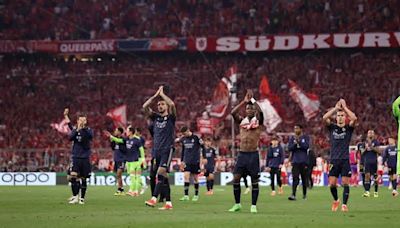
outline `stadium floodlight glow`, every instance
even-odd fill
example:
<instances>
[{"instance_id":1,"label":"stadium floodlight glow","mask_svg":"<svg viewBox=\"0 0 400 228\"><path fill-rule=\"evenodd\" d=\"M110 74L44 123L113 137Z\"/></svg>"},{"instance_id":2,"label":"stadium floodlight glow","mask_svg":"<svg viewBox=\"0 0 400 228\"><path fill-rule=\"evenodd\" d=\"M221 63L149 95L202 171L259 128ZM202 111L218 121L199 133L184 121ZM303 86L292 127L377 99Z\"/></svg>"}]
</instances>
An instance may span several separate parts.
<instances>
[{"instance_id":1,"label":"stadium floodlight glow","mask_svg":"<svg viewBox=\"0 0 400 228\"><path fill-rule=\"evenodd\" d=\"M89 61L89 59L87 58L81 58L80 61L85 62Z\"/></svg>"},{"instance_id":2,"label":"stadium floodlight glow","mask_svg":"<svg viewBox=\"0 0 400 228\"><path fill-rule=\"evenodd\" d=\"M101 62L103 60L101 58L97 58L97 61Z\"/></svg>"}]
</instances>

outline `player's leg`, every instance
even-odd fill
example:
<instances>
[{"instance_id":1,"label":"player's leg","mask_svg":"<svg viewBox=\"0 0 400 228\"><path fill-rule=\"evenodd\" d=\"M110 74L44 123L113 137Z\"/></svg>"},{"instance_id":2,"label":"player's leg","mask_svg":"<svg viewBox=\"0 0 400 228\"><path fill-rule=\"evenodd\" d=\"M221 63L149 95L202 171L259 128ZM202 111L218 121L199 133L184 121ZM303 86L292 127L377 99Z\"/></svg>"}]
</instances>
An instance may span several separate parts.
<instances>
[{"instance_id":1,"label":"player's leg","mask_svg":"<svg viewBox=\"0 0 400 228\"><path fill-rule=\"evenodd\" d=\"M241 196L241 185L240 187L241 174L239 173L234 173L233 184L233 192L235 201L235 205L230 209L228 210L231 212L235 212L240 210L241 208L240 200Z\"/></svg>"},{"instance_id":2,"label":"player's leg","mask_svg":"<svg viewBox=\"0 0 400 228\"><path fill-rule=\"evenodd\" d=\"M73 170L70 174L70 179L72 194L73 195L70 199L69 203L71 204L75 204L79 202L79 196L78 196L80 188L80 180L78 178L78 173L74 171Z\"/></svg>"},{"instance_id":3,"label":"player's leg","mask_svg":"<svg viewBox=\"0 0 400 228\"><path fill-rule=\"evenodd\" d=\"M302 182L303 198L304 199L306 199L307 195L308 179L309 179L307 174L308 170L307 165L305 164L301 164L300 167L300 174Z\"/></svg>"},{"instance_id":4,"label":"player's leg","mask_svg":"<svg viewBox=\"0 0 400 228\"><path fill-rule=\"evenodd\" d=\"M296 200L296 195L297 187L299 183L300 168L299 164L293 164L292 171L292 176L293 180L292 187L292 195L287 198L290 200Z\"/></svg>"},{"instance_id":5,"label":"player's leg","mask_svg":"<svg viewBox=\"0 0 400 228\"><path fill-rule=\"evenodd\" d=\"M278 188L278 194L281 195L283 194L282 182L281 177L281 169L277 169L276 175Z\"/></svg>"},{"instance_id":6,"label":"player's leg","mask_svg":"<svg viewBox=\"0 0 400 228\"><path fill-rule=\"evenodd\" d=\"M396 169L394 168L389 168L389 172L390 178L392 185L393 190L392 191L392 195L395 197L397 197L399 193L397 191L397 176L395 172L396 172Z\"/></svg>"},{"instance_id":7,"label":"player's leg","mask_svg":"<svg viewBox=\"0 0 400 228\"><path fill-rule=\"evenodd\" d=\"M271 168L270 171L271 188L272 192L271 191L271 196L275 196L276 192L275 191L275 178L276 170L275 168Z\"/></svg>"},{"instance_id":8,"label":"player's leg","mask_svg":"<svg viewBox=\"0 0 400 228\"><path fill-rule=\"evenodd\" d=\"M195 194L192 199L192 201L198 201L199 197L199 186L198 175L199 173L197 172L193 172L195 173L191 173L191 175L193 178L194 182Z\"/></svg>"},{"instance_id":9,"label":"player's leg","mask_svg":"<svg viewBox=\"0 0 400 228\"><path fill-rule=\"evenodd\" d=\"M188 165L185 167L184 176L184 196L179 200L182 201L188 201L189 199L189 195L190 179L190 171L187 169L189 168Z\"/></svg>"},{"instance_id":10,"label":"player's leg","mask_svg":"<svg viewBox=\"0 0 400 228\"><path fill-rule=\"evenodd\" d=\"M212 172L211 171L209 175L210 183L210 193L212 196L213 192L214 180L214 173Z\"/></svg>"},{"instance_id":11,"label":"player's leg","mask_svg":"<svg viewBox=\"0 0 400 228\"><path fill-rule=\"evenodd\" d=\"M365 191L363 195L365 197L369 197L370 195L369 190L370 192L371 182L370 184L371 178L371 169L370 171L371 167L370 164L366 163L364 169L365 176L364 179L364 187Z\"/></svg>"},{"instance_id":12,"label":"player's leg","mask_svg":"<svg viewBox=\"0 0 400 228\"><path fill-rule=\"evenodd\" d=\"M314 185L313 180L312 174L313 172L313 167L309 166L307 168L307 172L308 180L307 178L308 182L308 186L311 190L313 187L313 183Z\"/></svg>"},{"instance_id":13,"label":"player's leg","mask_svg":"<svg viewBox=\"0 0 400 228\"><path fill-rule=\"evenodd\" d=\"M331 194L334 200L332 204L331 209L333 211L337 211L338 207L339 207L340 201L338 198L337 184L337 180L339 176L341 169L341 167L337 164L331 163L329 168L329 179L328 177Z\"/></svg>"},{"instance_id":14,"label":"player's leg","mask_svg":"<svg viewBox=\"0 0 400 228\"><path fill-rule=\"evenodd\" d=\"M343 212L347 212L348 210L347 205L349 197L350 191L350 176L342 176L343 195L343 199L342 210Z\"/></svg>"},{"instance_id":15,"label":"player's leg","mask_svg":"<svg viewBox=\"0 0 400 228\"><path fill-rule=\"evenodd\" d=\"M244 194L248 194L250 191L250 190L247 178L248 175L247 174L243 174L242 177L245 187L245 191Z\"/></svg>"},{"instance_id":16,"label":"player's leg","mask_svg":"<svg viewBox=\"0 0 400 228\"><path fill-rule=\"evenodd\" d=\"M378 164L374 164L373 167L372 172L371 176L372 175L374 182L374 196L376 199L379 195L378 194L379 180L380 182L380 175L378 174L377 165Z\"/></svg>"},{"instance_id":17,"label":"player's leg","mask_svg":"<svg viewBox=\"0 0 400 228\"><path fill-rule=\"evenodd\" d=\"M210 185L211 185L210 182L210 174L208 170L206 168L206 172L205 170L204 176L206 177L206 184L207 190L206 195L209 195L210 193L211 188Z\"/></svg>"},{"instance_id":18,"label":"player's leg","mask_svg":"<svg viewBox=\"0 0 400 228\"><path fill-rule=\"evenodd\" d=\"M174 150L174 148L170 148L168 152L161 155L160 166L158 169L157 174L158 181L153 196L152 200L156 202L157 196L154 196L154 194L157 194L160 192L163 192L165 198L166 204L162 207L158 209L162 210L169 210L173 208L171 200L171 192L170 185L168 177L168 175L170 164L172 158L172 154ZM145 203L148 205L150 204Z\"/></svg>"},{"instance_id":19,"label":"player's leg","mask_svg":"<svg viewBox=\"0 0 400 228\"><path fill-rule=\"evenodd\" d=\"M154 190L156 183L156 170L155 166L156 166L155 162L155 158L153 158L151 159L150 170L150 184L151 194L153 195Z\"/></svg>"},{"instance_id":20,"label":"player's leg","mask_svg":"<svg viewBox=\"0 0 400 228\"><path fill-rule=\"evenodd\" d=\"M90 160L88 159L82 159L81 162L82 163L81 166L80 171L81 169L80 176L81 181L80 192L81 194L79 203L82 204L84 204L87 188L87 178L91 177L90 176L91 171L91 167Z\"/></svg>"}]
</instances>

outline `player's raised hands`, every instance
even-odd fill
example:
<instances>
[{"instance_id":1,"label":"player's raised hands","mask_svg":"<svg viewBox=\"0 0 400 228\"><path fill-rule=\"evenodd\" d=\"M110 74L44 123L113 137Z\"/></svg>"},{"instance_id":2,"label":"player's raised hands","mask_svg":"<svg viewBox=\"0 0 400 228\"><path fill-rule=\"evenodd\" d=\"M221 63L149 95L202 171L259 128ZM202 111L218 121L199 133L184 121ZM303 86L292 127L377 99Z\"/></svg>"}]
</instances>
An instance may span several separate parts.
<instances>
[{"instance_id":1,"label":"player's raised hands","mask_svg":"<svg viewBox=\"0 0 400 228\"><path fill-rule=\"evenodd\" d=\"M252 97L253 99L253 92L249 89L248 88L246 95L245 94L244 100L246 103L250 101L251 99Z\"/></svg>"},{"instance_id":2,"label":"player's raised hands","mask_svg":"<svg viewBox=\"0 0 400 228\"><path fill-rule=\"evenodd\" d=\"M340 99L339 102L340 102L342 107L344 108L347 107L346 101L344 99Z\"/></svg>"}]
</instances>

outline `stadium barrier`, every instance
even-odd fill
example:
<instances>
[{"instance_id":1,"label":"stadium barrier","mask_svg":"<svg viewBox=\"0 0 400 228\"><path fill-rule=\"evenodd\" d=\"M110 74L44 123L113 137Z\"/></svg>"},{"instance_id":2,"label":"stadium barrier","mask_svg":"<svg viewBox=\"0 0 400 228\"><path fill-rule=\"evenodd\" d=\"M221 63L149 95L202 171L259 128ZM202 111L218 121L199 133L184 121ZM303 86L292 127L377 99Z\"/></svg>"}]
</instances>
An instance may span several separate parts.
<instances>
[{"instance_id":1,"label":"stadium barrier","mask_svg":"<svg viewBox=\"0 0 400 228\"><path fill-rule=\"evenodd\" d=\"M46 186L65 185L69 184L66 173L44 172L0 172L0 186ZM102 172L92 173L87 183L92 186L116 186L116 177L114 173ZM220 172L215 174L215 185L219 185L223 186L230 185L233 179L233 174L229 172ZM183 172L174 172L170 174L169 179L171 184L177 186L184 186L183 176ZM314 176L314 186L328 186L328 178L327 173L323 173L320 177L316 178ZM268 172L260 172L260 186L268 186L271 184L270 175ZM389 176L385 173L382 177L382 183L385 187L389 185ZM125 172L123 175L123 184L127 186L130 182L130 177ZM148 184L149 172L144 172L142 176L142 181L145 186L147 182ZM206 182L206 177L200 174L199 180L200 186L205 186ZM292 177L290 173L288 174L287 181L288 186L292 184ZM248 183L251 183L250 177L247 178ZM361 185L361 178L359 178L359 185ZM242 185L245 185L242 180Z\"/></svg>"}]
</instances>

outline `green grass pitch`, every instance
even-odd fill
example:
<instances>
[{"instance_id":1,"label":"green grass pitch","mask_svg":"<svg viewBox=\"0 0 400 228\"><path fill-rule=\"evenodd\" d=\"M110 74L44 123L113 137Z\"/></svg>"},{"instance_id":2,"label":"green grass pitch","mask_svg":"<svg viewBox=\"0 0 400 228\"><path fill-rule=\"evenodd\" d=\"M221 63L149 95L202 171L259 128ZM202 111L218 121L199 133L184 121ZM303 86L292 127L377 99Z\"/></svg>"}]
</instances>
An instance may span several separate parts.
<instances>
[{"instance_id":1,"label":"green grass pitch","mask_svg":"<svg viewBox=\"0 0 400 228\"><path fill-rule=\"evenodd\" d=\"M150 195L148 190L145 195L135 198L126 196L122 197L112 196L116 188L89 186L85 205L67 205L67 199L70 195L70 188L66 186L58 186L54 187L0 187L0 227L30 227L53 227L57 228L66 227L156 227L219 227L223 228L244 227L349 227L399 227L400 198L392 198L390 190L381 186L379 198L362 198L362 188L351 188L348 213L330 212L331 198L329 189L325 187L317 187L310 191L307 200L299 199L295 202L288 201L289 187L285 187L285 194L281 196L270 197L270 187L262 187L260 193L258 204L258 214L250 214L251 194L243 195L244 189L242 189L242 211L235 213L226 212L233 204L232 186L222 187L216 186L214 196L205 196L205 187L201 187L200 198L199 202L178 202L183 192L183 187L172 187L172 197L174 209L170 211L160 211L156 208L145 207L144 202ZM339 188L340 197L343 189ZM192 185L190 191L191 196L193 192Z\"/></svg>"}]
</instances>

